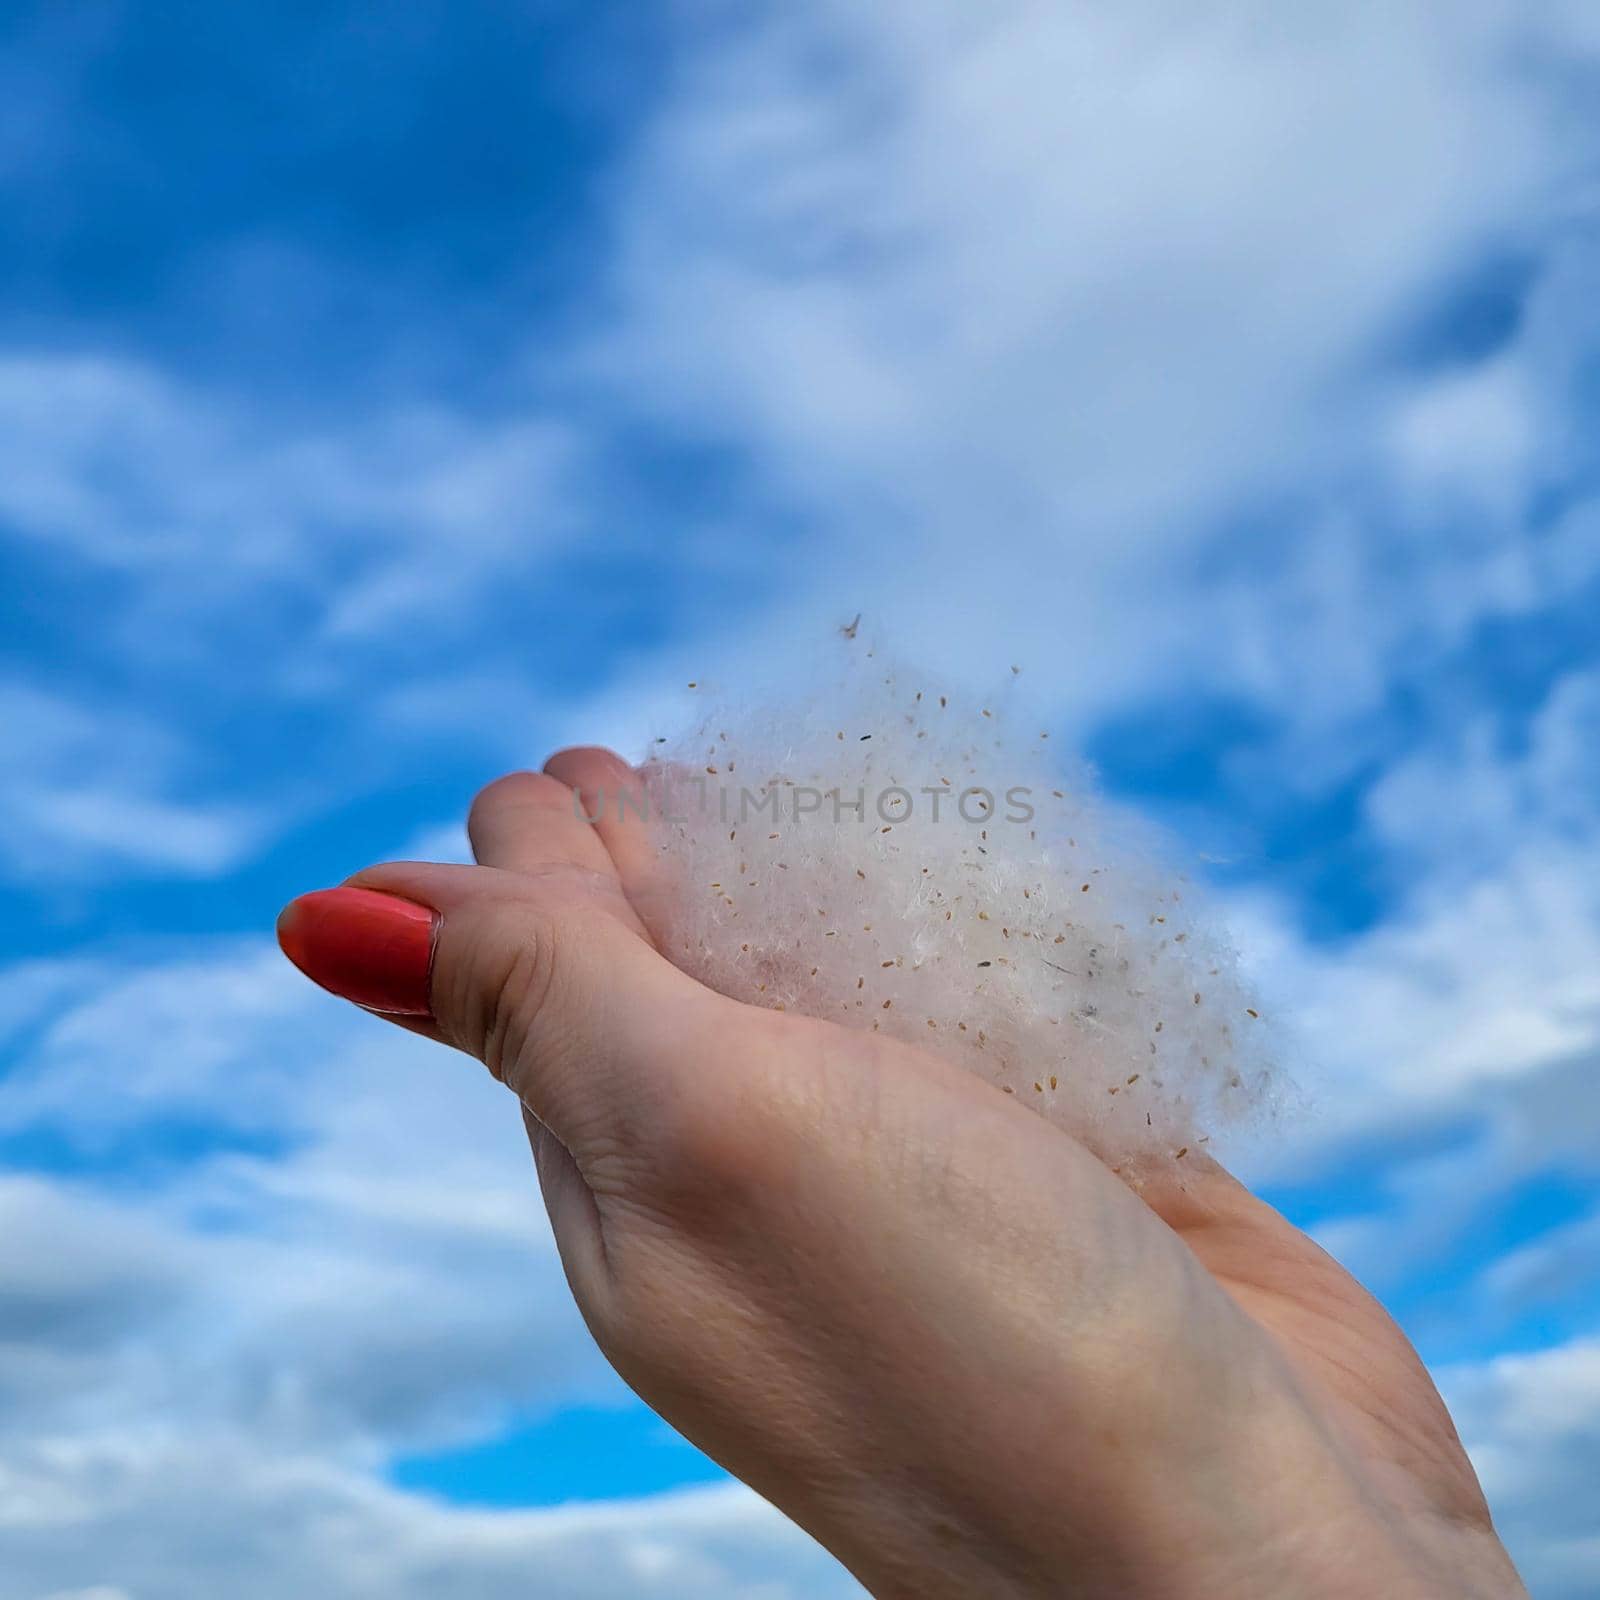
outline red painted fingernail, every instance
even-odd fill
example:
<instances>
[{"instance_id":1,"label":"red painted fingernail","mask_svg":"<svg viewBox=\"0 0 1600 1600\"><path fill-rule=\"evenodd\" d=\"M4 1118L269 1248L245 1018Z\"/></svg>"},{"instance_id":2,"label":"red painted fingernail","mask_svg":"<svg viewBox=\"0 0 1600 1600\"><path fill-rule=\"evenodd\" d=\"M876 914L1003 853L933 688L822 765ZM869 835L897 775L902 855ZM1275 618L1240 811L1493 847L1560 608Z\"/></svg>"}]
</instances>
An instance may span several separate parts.
<instances>
[{"instance_id":1,"label":"red painted fingernail","mask_svg":"<svg viewBox=\"0 0 1600 1600\"><path fill-rule=\"evenodd\" d=\"M281 947L290 960L313 981L337 995L369 1009L394 1015L431 1016L431 970L439 916L434 910L398 896L364 888L347 886L301 895L281 912L276 929Z\"/></svg>"}]
</instances>

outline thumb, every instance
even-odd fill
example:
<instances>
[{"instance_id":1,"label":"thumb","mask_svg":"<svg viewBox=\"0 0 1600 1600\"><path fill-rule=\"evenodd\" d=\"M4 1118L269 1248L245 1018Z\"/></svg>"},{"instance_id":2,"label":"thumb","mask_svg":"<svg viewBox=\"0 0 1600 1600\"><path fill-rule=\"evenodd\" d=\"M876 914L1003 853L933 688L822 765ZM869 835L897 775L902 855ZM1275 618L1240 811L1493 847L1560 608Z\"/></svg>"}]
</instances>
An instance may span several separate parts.
<instances>
[{"instance_id":1,"label":"thumb","mask_svg":"<svg viewBox=\"0 0 1600 1600\"><path fill-rule=\"evenodd\" d=\"M341 887L301 896L286 908L279 921L279 940L290 959L319 985L380 1015L434 1036L480 1059L582 1164L593 1149L636 1148L683 1108L682 1084L719 1025L719 1012L732 1006L674 968L642 937L619 888L594 872L563 865L528 874L481 867L402 863L367 869Z\"/></svg>"}]
</instances>

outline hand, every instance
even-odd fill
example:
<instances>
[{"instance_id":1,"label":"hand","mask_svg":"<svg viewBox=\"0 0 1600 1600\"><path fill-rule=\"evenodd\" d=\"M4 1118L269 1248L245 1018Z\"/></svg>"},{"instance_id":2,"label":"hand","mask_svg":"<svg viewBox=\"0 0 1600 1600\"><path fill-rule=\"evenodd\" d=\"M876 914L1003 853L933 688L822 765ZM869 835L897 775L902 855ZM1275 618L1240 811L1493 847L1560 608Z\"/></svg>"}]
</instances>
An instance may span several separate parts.
<instances>
[{"instance_id":1,"label":"hand","mask_svg":"<svg viewBox=\"0 0 1600 1600\"><path fill-rule=\"evenodd\" d=\"M417 1004L397 1005L394 970L373 973L370 940L335 974L339 894L296 902L283 921L284 946L317 978L479 1058L520 1097L550 1218L572 1290L601 1349L638 1393L694 1442L808 1529L878 1596L1253 1600L1523 1596L1445 1408L1419 1359L1389 1317L1331 1258L1218 1167L1189 1157L1132 1189L1058 1129L977 1078L884 1036L742 1005L702 988L657 953L638 914L655 857L639 822L610 805L592 826L573 803L637 782L614 754L577 749L486 788L469 818L478 867L387 865L351 882L434 910L409 956Z\"/></svg>"}]
</instances>

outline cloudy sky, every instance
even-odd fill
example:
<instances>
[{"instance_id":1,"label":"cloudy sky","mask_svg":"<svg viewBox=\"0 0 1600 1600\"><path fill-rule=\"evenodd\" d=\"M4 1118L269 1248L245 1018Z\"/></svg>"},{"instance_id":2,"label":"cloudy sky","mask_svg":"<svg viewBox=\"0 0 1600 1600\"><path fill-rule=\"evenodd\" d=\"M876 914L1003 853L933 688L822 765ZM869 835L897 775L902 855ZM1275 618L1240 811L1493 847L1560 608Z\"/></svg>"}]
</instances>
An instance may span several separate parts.
<instances>
[{"instance_id":1,"label":"cloudy sky","mask_svg":"<svg viewBox=\"0 0 1600 1600\"><path fill-rule=\"evenodd\" d=\"M905 656L977 684L1020 662L1049 726L1205 860L1263 990L1292 1024L1309 1105L1250 1173L1384 1297L1440 1376L1507 1536L1540 1600L1581 1600L1600 1581L1600 353L1600 12L1587 0L992 0L342 2L13 0L0 23L0 1115L0 1600L354 1599L789 1600L857 1593L826 1556L659 1425L610 1378L566 1300L514 1107L468 1063L396 1035L311 989L276 956L270 925L283 900L386 856L459 854L463 808L480 782L579 737L637 746L680 713L684 682L787 669L858 610Z\"/></svg>"}]
</instances>

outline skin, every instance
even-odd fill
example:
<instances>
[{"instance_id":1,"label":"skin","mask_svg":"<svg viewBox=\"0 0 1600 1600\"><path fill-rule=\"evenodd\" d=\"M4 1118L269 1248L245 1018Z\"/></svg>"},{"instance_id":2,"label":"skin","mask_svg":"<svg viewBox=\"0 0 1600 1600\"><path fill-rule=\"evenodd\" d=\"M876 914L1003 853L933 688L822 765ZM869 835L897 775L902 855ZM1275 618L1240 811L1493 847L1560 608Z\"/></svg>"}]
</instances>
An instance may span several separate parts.
<instances>
[{"instance_id":1,"label":"skin","mask_svg":"<svg viewBox=\"0 0 1600 1600\"><path fill-rule=\"evenodd\" d=\"M350 881L426 903L441 912L429 1023L404 1023L476 1056L521 1099L544 1197L572 1291L600 1347L634 1390L693 1441L802 1525L882 1600L1070 1596L1077 1600L1216 1600L1524 1596L1444 1405L1414 1350L1376 1301L1315 1244L1215 1165L1188 1161L1120 1178L1012 1097L907 1045L815 1020L749 1007L706 990L659 955L645 929L653 857L633 816L586 822L573 803L637 783L617 755L580 748L488 786L468 822L479 867L387 864Z\"/></svg>"}]
</instances>

